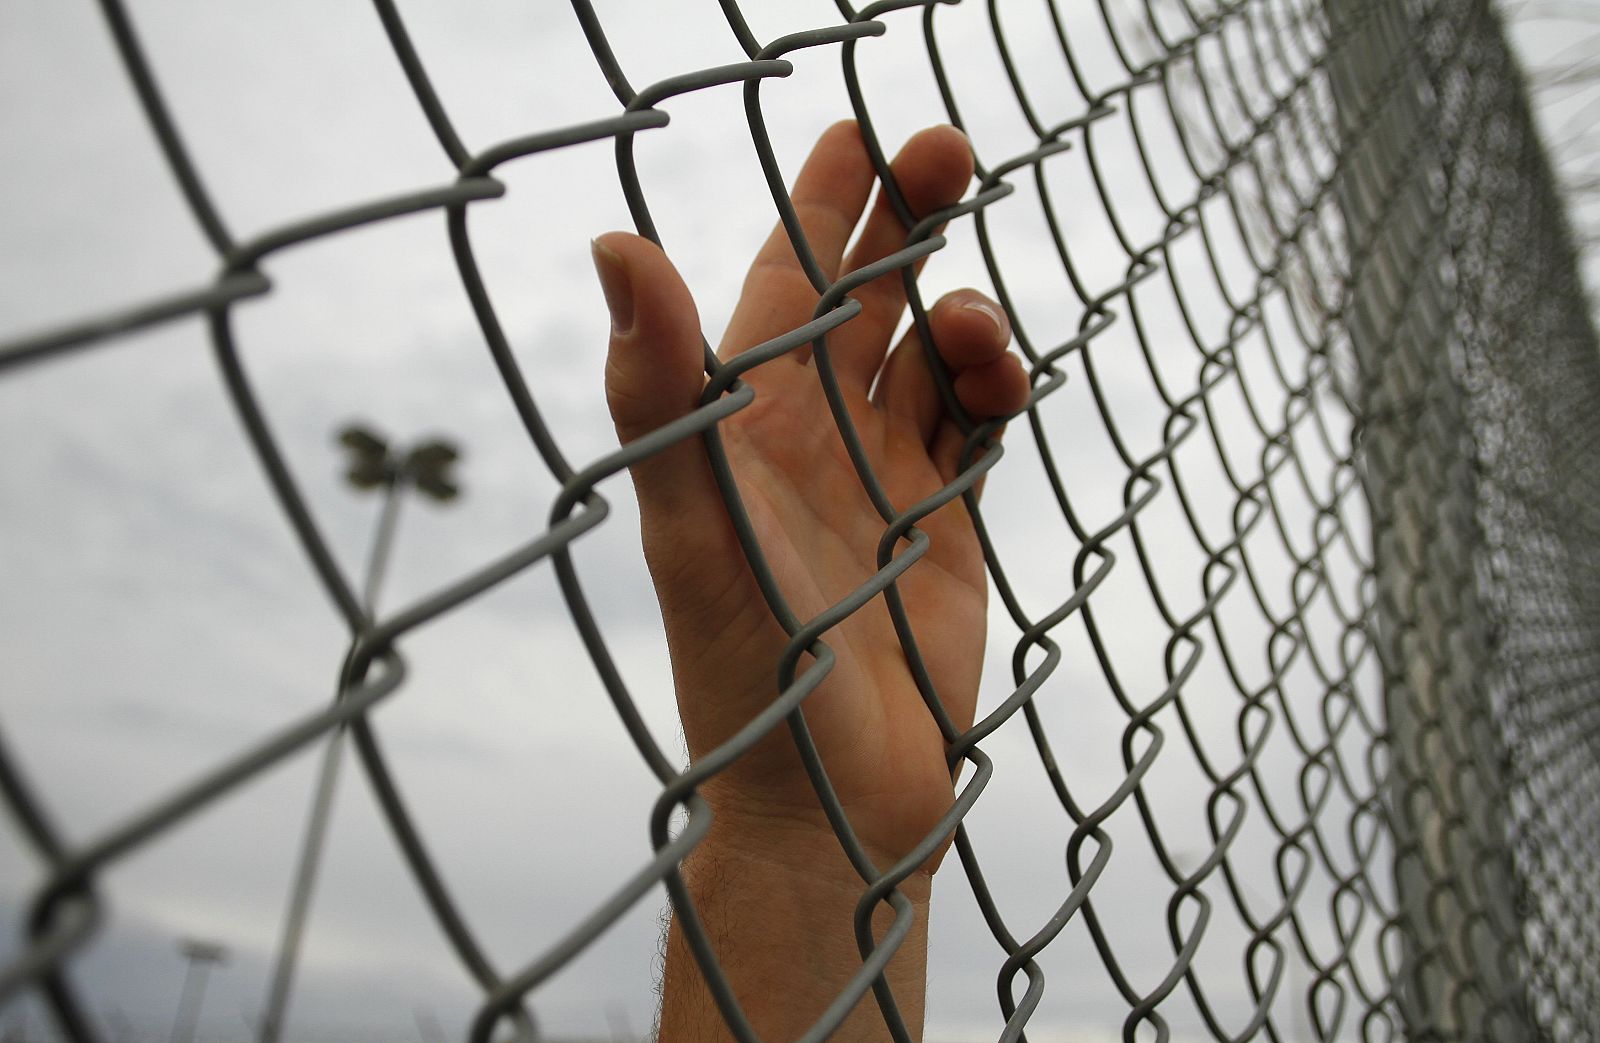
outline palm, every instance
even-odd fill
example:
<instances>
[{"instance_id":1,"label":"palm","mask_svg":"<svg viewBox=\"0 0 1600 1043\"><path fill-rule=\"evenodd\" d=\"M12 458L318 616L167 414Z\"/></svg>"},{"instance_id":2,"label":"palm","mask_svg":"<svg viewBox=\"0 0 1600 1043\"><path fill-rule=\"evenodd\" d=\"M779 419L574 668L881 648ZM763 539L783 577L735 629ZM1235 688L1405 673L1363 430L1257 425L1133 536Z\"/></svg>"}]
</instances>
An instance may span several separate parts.
<instances>
[{"instance_id":1,"label":"palm","mask_svg":"<svg viewBox=\"0 0 1600 1043\"><path fill-rule=\"evenodd\" d=\"M769 704L779 691L778 663L790 638L773 617L738 543L700 445L686 443L635 468L647 554L663 610L686 737L692 757L704 756ZM794 616L807 621L862 585L878 570L877 549L887 525L861 484L824 397L815 362L804 350L766 362L744 375L757 392L754 402L718 427L763 559ZM921 839L952 801L944 740L915 683L883 597L875 598L822 637L837 657L823 685L803 702L803 715L834 787L863 842L894 858ZM829 335L830 360L870 465L895 509L903 510L952 480L962 439L940 404L919 342L910 337L889 353L889 337L904 304L896 275L861 287L862 314ZM665 258L640 240L606 237L601 249L627 251L634 314L626 336L614 335L607 385L620 435L628 441L688 411L702 384L692 303ZM985 585L980 549L963 505L957 501L919 522L931 545L897 583L923 661L946 711L959 728L971 722L983 649ZM903 245L904 232L886 206L876 207L848 258L843 244L863 207L872 172L853 130L833 129L821 141L792 193L814 251L830 276L859 267ZM958 372L957 389L969 411L993 415L1020 409L1028 391L1021 369L1003 355L1007 333L993 306L974 310L975 294L940 301L931 317L939 350ZM723 349L726 358L802 324L817 299L781 233L775 233L755 263ZM761 813L817 819L821 810L790 738L779 728L705 788ZM919 214L950 204L963 192L972 168L965 142L952 132L924 132L895 161L896 178ZM647 340L675 346L633 347Z\"/></svg>"},{"instance_id":2,"label":"palm","mask_svg":"<svg viewBox=\"0 0 1600 1043\"><path fill-rule=\"evenodd\" d=\"M759 402L725 432L725 445L763 554L796 616L809 620L854 590L878 570L876 552L886 525L860 485L813 374L803 374L781 407L763 411ZM912 677L886 605L879 597L823 636L836 657L829 679L804 704L804 716L843 804L860 820L858 829L892 851L911 846L950 802L943 738ZM898 582L906 612L936 690L959 728L971 721L983 648L985 587L981 554L965 511L958 503L925 519L920 527L931 536L928 551ZM861 400L852 410L856 428L891 501L902 510L945 484L919 437ZM766 776L767 787L798 806L815 802L794 758L770 749L737 765L734 771ZM771 671L785 645L785 635L764 627L749 658L766 666L765 684L749 705L732 707L715 732L729 731L778 691ZM723 564L742 575L722 577L744 593L729 606L739 617L767 612L735 548Z\"/></svg>"}]
</instances>

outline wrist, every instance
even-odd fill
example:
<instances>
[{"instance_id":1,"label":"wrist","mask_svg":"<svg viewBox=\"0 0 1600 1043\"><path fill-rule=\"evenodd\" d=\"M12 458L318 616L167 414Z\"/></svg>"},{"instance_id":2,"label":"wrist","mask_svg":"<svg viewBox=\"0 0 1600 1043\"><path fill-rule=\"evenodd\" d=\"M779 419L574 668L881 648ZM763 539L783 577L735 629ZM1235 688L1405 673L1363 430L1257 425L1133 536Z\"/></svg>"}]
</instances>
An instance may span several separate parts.
<instances>
[{"instance_id":1,"label":"wrist","mask_svg":"<svg viewBox=\"0 0 1600 1043\"><path fill-rule=\"evenodd\" d=\"M719 878L732 874L763 879L790 892L831 904L839 898L855 904L870 885L854 867L821 807L753 807L746 799L727 799L714 791L704 793L713 816L710 831L685 860L686 877L690 883L702 875L695 869L714 867ZM930 899L932 867L920 866L896 887L917 906L925 907ZM898 857L867 846L867 854L880 874L892 868Z\"/></svg>"},{"instance_id":2,"label":"wrist","mask_svg":"<svg viewBox=\"0 0 1600 1043\"><path fill-rule=\"evenodd\" d=\"M855 871L828 825L790 816L750 815L747 810L714 809L711 829L683 862L682 873L688 896L723 977L760 1039L796 1038L810 1029L860 972L863 959L858 911L868 885ZM732 1043L686 938L678 909L666 940L659 1040ZM898 886L912 904L910 932L894 944L886 971L900 1016L919 1037L924 1005L930 879L920 870ZM877 1001L866 991L830 1038L855 1041L883 1039L886 1033ZM902 914L880 900L869 912L873 945L884 945Z\"/></svg>"}]
</instances>

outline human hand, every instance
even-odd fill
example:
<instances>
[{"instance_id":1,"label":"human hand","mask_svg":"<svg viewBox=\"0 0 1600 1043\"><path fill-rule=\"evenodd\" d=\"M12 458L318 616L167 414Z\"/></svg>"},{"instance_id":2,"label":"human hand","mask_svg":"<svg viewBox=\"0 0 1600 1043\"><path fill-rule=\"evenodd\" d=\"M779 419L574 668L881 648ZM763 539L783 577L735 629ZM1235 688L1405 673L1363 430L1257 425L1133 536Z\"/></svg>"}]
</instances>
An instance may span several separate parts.
<instances>
[{"instance_id":1,"label":"human hand","mask_svg":"<svg viewBox=\"0 0 1600 1043\"><path fill-rule=\"evenodd\" d=\"M646 557L663 613L681 717L691 758L698 759L728 738L778 695L778 662L789 637L770 612L735 535L701 440L693 438L634 466ZM718 425L755 536L785 598L802 621L819 613L877 572L876 552L886 525L859 481L827 403L809 345L746 372L755 401ZM838 654L832 672L802 704L806 722L853 829L881 866L896 861L927 835L954 800L945 740L917 689L883 599L877 597L822 637ZM851 292L863 310L827 336L827 348L849 412L874 471L898 511L921 500L956 478L965 437L944 409L915 328L888 350L907 300L898 269ZM606 375L606 394L620 439L629 442L696 409L706 382L700 325L690 293L664 252L643 237L611 232L595 240L595 260L613 321ZM917 524L932 540L926 554L897 581L905 610L938 695L957 729L968 728L974 716L985 634L986 579L980 547L964 504L958 499ZM907 234L881 192L853 248L845 250L876 178L858 129L847 121L822 135L790 195L815 258L831 281L904 247ZM832 844L831 832L787 730L780 728L700 789L717 817L759 846L781 837ZM1026 405L1030 383L1018 359L1005 351L1011 334L1003 310L974 290L946 295L928 313L935 343L967 413L979 418L1010 415ZM780 224L753 263L718 355L724 360L810 321L819 298ZM892 164L895 180L918 218L959 201L973 173L966 137L952 127L934 127L913 137Z\"/></svg>"}]
</instances>

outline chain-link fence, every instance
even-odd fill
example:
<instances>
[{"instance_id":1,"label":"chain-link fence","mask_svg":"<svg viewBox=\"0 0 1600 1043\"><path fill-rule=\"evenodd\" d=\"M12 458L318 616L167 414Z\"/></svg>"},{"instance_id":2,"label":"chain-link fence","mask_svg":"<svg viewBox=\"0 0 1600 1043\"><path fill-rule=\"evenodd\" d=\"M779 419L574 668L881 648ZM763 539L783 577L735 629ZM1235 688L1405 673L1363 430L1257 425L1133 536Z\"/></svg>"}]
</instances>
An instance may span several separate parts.
<instances>
[{"instance_id":1,"label":"chain-link fence","mask_svg":"<svg viewBox=\"0 0 1600 1043\"><path fill-rule=\"evenodd\" d=\"M720 3L726 63L641 78L613 37L680 18L665 5L612 13L585 0L539 13L580 36L616 102L601 119L552 124L535 108L522 135L484 144L457 132L450 93L430 79L429 43L393 0L374 0L377 19L454 178L241 235L190 151L127 4L100 0L117 52L192 219L215 254L216 276L38 332L6 330L0 361L10 378L138 349L135 333L168 322L204 323L225 394L310 567L350 633L336 701L190 773L165 796L79 838L12 730L0 752L0 789L33 874L19 942L0 974L4 1001L43 1004L64 1039L101 1040L109 1031L78 962L105 920L104 875L282 764L321 751L321 780L255 1037L284 1034L340 750L349 747L445 944L480 992L466 1037L539 1039L541 990L632 909L668 894L735 1037L754 1038L710 942L690 915L679 867L708 829L696 786L789 720L825 807L846 822L803 724L806 698L827 671L829 630L881 597L904 623L895 583L926 547L918 522L961 498L974 519L997 597L990 670L976 725L946 735L959 778L956 806L911 859L863 873L862 894L908 916L895 885L954 833L944 886L958 878L989 939L967 953L999 994L983 1038L1019 1039L1061 995L1056 1025L1104 1026L1128 1039L1590 1039L1598 1029L1600 766L1600 356L1520 77L1490 5L1469 0L1146 0L1096 3L894 0L797 16ZM566 334L507 325L474 246L514 170L593 142L615 146L614 175L637 229L678 253L651 206L664 193L638 155L674 133L673 107L696 94L737 94L760 180L805 258L767 93L804 62L843 78L841 116L855 117L907 239L871 271L815 280L817 318L725 364L710 358L704 404L687 419L604 453L555 421L517 339ZM394 610L377 610L375 582L394 535L393 494L416 477L380 467L372 483L391 489L368 590L335 547L250 375L236 313L273 294L279 251L422 212L443 221L459 278L506 397L557 488L519 547ZM648 850L604 900L505 959L492 958L379 740L387 708L408 697L407 643L461 608L547 564L610 709L657 783ZM982 287L1007 306L1033 394L999 450L993 424L970 421L963 473L920 505L890 504L870 466L859 469L883 516L882 568L816 621L792 618L737 496L718 430L756 396L741 376L850 323L863 278L903 270L914 325L931 337L917 261L966 244ZM751 727L687 770L640 708L576 558L609 512L605 481L685 438L707 444L753 573L766 581L804 669ZM885 86L922 93L973 140L978 182L959 204L917 221L888 170L897 100ZM984 826L986 787L1024 765L1044 769L1048 795L1006 812L1065 860L1018 912L1006 838ZM880 1006L891 1039L910 1035L877 978L891 947L866 946L852 996ZM844 1004L806 1036L824 1039L849 1009ZM909 623L902 651L926 681ZM843 443L867 459L851 424L838 424ZM852 835L840 832L857 865L873 865Z\"/></svg>"}]
</instances>

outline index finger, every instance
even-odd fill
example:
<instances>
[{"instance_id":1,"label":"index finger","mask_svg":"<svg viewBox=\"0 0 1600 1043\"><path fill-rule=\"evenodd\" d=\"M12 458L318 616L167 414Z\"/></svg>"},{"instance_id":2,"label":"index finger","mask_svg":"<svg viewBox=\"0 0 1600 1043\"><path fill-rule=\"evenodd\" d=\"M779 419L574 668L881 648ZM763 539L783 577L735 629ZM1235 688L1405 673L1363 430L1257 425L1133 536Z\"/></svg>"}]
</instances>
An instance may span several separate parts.
<instances>
[{"instance_id":1,"label":"index finger","mask_svg":"<svg viewBox=\"0 0 1600 1043\"><path fill-rule=\"evenodd\" d=\"M789 193L799 241L799 250L787 224L780 221L756 255L743 285L739 300L718 353L726 359L810 320L820 294L801 256L807 254L825 283L834 280L850 236L863 213L876 176L856 122L849 120L834 124L819 138Z\"/></svg>"}]
</instances>

